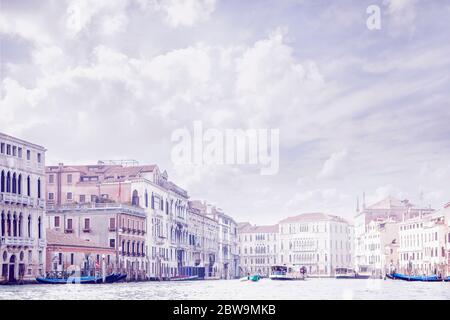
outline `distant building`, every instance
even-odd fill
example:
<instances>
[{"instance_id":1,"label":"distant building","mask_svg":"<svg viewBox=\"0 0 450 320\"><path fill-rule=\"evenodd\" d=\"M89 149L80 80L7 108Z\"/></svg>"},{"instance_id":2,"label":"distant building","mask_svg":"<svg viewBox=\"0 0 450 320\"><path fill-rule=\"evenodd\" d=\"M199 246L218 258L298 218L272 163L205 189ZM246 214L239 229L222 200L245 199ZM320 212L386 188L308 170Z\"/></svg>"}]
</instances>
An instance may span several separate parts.
<instances>
[{"instance_id":1,"label":"distant building","mask_svg":"<svg viewBox=\"0 0 450 320\"><path fill-rule=\"evenodd\" d=\"M238 241L237 223L228 215L223 212L223 210L205 202L199 201L197 200L190 203L191 208L197 208L200 212L216 222L218 226L218 245L214 263L217 277L223 279L233 279L239 277L239 264Z\"/></svg>"},{"instance_id":2,"label":"distant building","mask_svg":"<svg viewBox=\"0 0 450 320\"><path fill-rule=\"evenodd\" d=\"M146 227L142 227L136 214L130 221L135 221L139 226L118 226L130 237L123 240L118 239L117 247L119 252L128 252L128 242L132 253L132 243L139 244L139 248L135 248L135 254L139 251L140 255L138 261L130 262L138 264L140 270L145 259L146 278L165 279L182 274L187 261L189 242L187 227L187 205L188 197L187 192L170 181L166 172L161 172L156 165L146 165L105 163L100 161L95 165L73 166L60 165L47 167L48 190L47 197L48 205L54 205L56 210L61 204L112 203L124 204L138 208L134 211L144 211ZM106 220L100 223L104 226L108 225L109 217L104 216ZM141 238L145 232L145 244L137 238ZM106 238L106 232L103 241L109 241L109 234ZM146 254L143 260L142 254Z\"/></svg>"},{"instance_id":3,"label":"distant building","mask_svg":"<svg viewBox=\"0 0 450 320\"><path fill-rule=\"evenodd\" d=\"M279 225L259 226L253 226L248 223L241 223L238 230L239 238L239 251L241 276L244 276L248 274L258 274L266 276L270 276L271 266L277 263L277 259L279 248Z\"/></svg>"},{"instance_id":4,"label":"distant building","mask_svg":"<svg viewBox=\"0 0 450 320\"><path fill-rule=\"evenodd\" d=\"M0 262L1 266L0 283L33 282L36 276L45 274L45 227L44 223L45 197L45 149L38 145L0 133Z\"/></svg>"},{"instance_id":5,"label":"distant building","mask_svg":"<svg viewBox=\"0 0 450 320\"><path fill-rule=\"evenodd\" d=\"M100 273L104 263L105 270L108 273L115 271L115 262L116 253L114 249L107 246L103 246L93 241L87 239L83 240L71 233L62 233L48 228L47 233L47 246L46 257L47 271L52 274L59 277L72 274L72 272L79 272L80 275L94 275Z\"/></svg>"},{"instance_id":6,"label":"distant building","mask_svg":"<svg viewBox=\"0 0 450 320\"><path fill-rule=\"evenodd\" d=\"M450 236L449 229L450 205L446 205L440 210L426 214L421 214L414 216L407 215L403 221L399 223L400 245L398 252L399 256L399 267L402 272L410 274L445 274L450 275L449 268L449 248Z\"/></svg>"},{"instance_id":7,"label":"distant building","mask_svg":"<svg viewBox=\"0 0 450 320\"><path fill-rule=\"evenodd\" d=\"M398 250L396 244L399 237L399 227L397 222L391 220L383 221L371 220L366 226L366 231L362 237L361 240L364 245L363 255L360 261L363 261L363 265L368 266L368 269L362 271L370 271L373 277L382 277L389 271L390 267L397 267L398 264L393 252Z\"/></svg>"},{"instance_id":8,"label":"distant building","mask_svg":"<svg viewBox=\"0 0 450 320\"><path fill-rule=\"evenodd\" d=\"M54 251L53 247L58 247L57 239L66 239L53 234L57 233L71 235L70 239L77 238L78 242L86 244L96 243L98 247L107 248L114 253L108 257L108 265L116 272L127 273L127 280L146 280L146 252L146 217L144 209L134 206L112 202L94 203L66 204L55 207L47 205L47 225L52 231L54 241L53 246L46 251ZM87 250L85 254L91 254L92 250L87 246L81 247ZM88 264L87 268L92 268L92 264Z\"/></svg>"},{"instance_id":9,"label":"distant building","mask_svg":"<svg viewBox=\"0 0 450 320\"><path fill-rule=\"evenodd\" d=\"M370 272L374 274L380 271L380 268L378 271L369 269L375 264L370 264L368 258L372 253L368 252L368 248L370 238L367 238L366 233L370 230L376 230L368 226L374 220L375 224L389 221L390 224L397 223L403 220L406 215L413 216L430 213L434 211L432 208L421 208L415 206L407 200L402 200L402 201L392 197L388 197L372 205L366 207L365 201L363 198L362 208L359 208L359 202L357 206L357 213L354 220L355 253L355 264L357 271L361 271ZM398 244L398 239L396 241Z\"/></svg>"},{"instance_id":10,"label":"distant building","mask_svg":"<svg viewBox=\"0 0 450 320\"><path fill-rule=\"evenodd\" d=\"M323 276L333 276L336 268L341 267L351 268L353 265L352 254L352 250L353 227L345 220L337 216L320 213L307 213L287 218L279 222L280 242L279 263L299 267L306 267L307 271L309 275Z\"/></svg>"},{"instance_id":11,"label":"distant building","mask_svg":"<svg viewBox=\"0 0 450 320\"><path fill-rule=\"evenodd\" d=\"M189 261L188 265L189 265L204 269L204 278L219 278L218 264L216 262L218 258L219 244L219 226L217 221L207 216L205 212L202 210L203 206L199 201L190 201L188 211L188 225L189 235L191 239L190 243L191 247Z\"/></svg>"}]
</instances>

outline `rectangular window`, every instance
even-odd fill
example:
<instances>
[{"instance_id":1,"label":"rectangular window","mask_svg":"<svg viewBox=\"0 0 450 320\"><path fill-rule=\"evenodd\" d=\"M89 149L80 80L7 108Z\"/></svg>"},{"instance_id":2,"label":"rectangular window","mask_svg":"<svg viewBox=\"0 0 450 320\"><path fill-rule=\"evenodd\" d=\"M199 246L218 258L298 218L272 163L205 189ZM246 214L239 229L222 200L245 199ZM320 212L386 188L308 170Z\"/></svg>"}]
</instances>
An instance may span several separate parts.
<instances>
[{"instance_id":1,"label":"rectangular window","mask_svg":"<svg viewBox=\"0 0 450 320\"><path fill-rule=\"evenodd\" d=\"M72 174L68 174L67 177L67 183L70 183L68 184L72 183Z\"/></svg>"},{"instance_id":2,"label":"rectangular window","mask_svg":"<svg viewBox=\"0 0 450 320\"><path fill-rule=\"evenodd\" d=\"M11 155L11 145L8 144L6 148L6 151L7 155Z\"/></svg>"},{"instance_id":3,"label":"rectangular window","mask_svg":"<svg viewBox=\"0 0 450 320\"><path fill-rule=\"evenodd\" d=\"M54 200L54 193L48 193L48 200Z\"/></svg>"},{"instance_id":4,"label":"rectangular window","mask_svg":"<svg viewBox=\"0 0 450 320\"><path fill-rule=\"evenodd\" d=\"M73 228L72 219L67 219L67 228L68 230L72 230Z\"/></svg>"},{"instance_id":5,"label":"rectangular window","mask_svg":"<svg viewBox=\"0 0 450 320\"><path fill-rule=\"evenodd\" d=\"M60 218L59 216L55 216L54 219L54 226L56 227L60 227Z\"/></svg>"},{"instance_id":6,"label":"rectangular window","mask_svg":"<svg viewBox=\"0 0 450 320\"><path fill-rule=\"evenodd\" d=\"M31 160L31 151L29 150L27 150L27 160Z\"/></svg>"},{"instance_id":7,"label":"rectangular window","mask_svg":"<svg viewBox=\"0 0 450 320\"><path fill-rule=\"evenodd\" d=\"M58 256L58 264L61 265L62 263L62 253L59 253Z\"/></svg>"},{"instance_id":8,"label":"rectangular window","mask_svg":"<svg viewBox=\"0 0 450 320\"><path fill-rule=\"evenodd\" d=\"M15 156L17 155L17 147L15 146L13 146L12 151L12 155Z\"/></svg>"},{"instance_id":9,"label":"rectangular window","mask_svg":"<svg viewBox=\"0 0 450 320\"><path fill-rule=\"evenodd\" d=\"M109 220L109 224L110 230L115 230L115 218L110 218Z\"/></svg>"},{"instance_id":10,"label":"rectangular window","mask_svg":"<svg viewBox=\"0 0 450 320\"><path fill-rule=\"evenodd\" d=\"M87 217L84 221L84 230L90 230L90 219L88 218Z\"/></svg>"},{"instance_id":11,"label":"rectangular window","mask_svg":"<svg viewBox=\"0 0 450 320\"><path fill-rule=\"evenodd\" d=\"M110 239L109 243L111 248L115 248L115 239Z\"/></svg>"},{"instance_id":12,"label":"rectangular window","mask_svg":"<svg viewBox=\"0 0 450 320\"><path fill-rule=\"evenodd\" d=\"M54 176L52 173L50 176L49 174L49 178L48 182L50 183L54 183Z\"/></svg>"},{"instance_id":13,"label":"rectangular window","mask_svg":"<svg viewBox=\"0 0 450 320\"><path fill-rule=\"evenodd\" d=\"M5 152L5 145L6 144L2 143L0 145L0 153L4 154Z\"/></svg>"},{"instance_id":14,"label":"rectangular window","mask_svg":"<svg viewBox=\"0 0 450 320\"><path fill-rule=\"evenodd\" d=\"M69 192L67 194L67 200L72 200L72 194L73 193Z\"/></svg>"},{"instance_id":15,"label":"rectangular window","mask_svg":"<svg viewBox=\"0 0 450 320\"><path fill-rule=\"evenodd\" d=\"M20 146L18 149L18 157L21 158L22 158L22 149Z\"/></svg>"},{"instance_id":16,"label":"rectangular window","mask_svg":"<svg viewBox=\"0 0 450 320\"><path fill-rule=\"evenodd\" d=\"M71 253L70 258L70 264L73 265L74 265L74 253Z\"/></svg>"},{"instance_id":17,"label":"rectangular window","mask_svg":"<svg viewBox=\"0 0 450 320\"><path fill-rule=\"evenodd\" d=\"M40 163L41 163L41 159L42 161L41 157L41 153L37 153L37 162Z\"/></svg>"},{"instance_id":18,"label":"rectangular window","mask_svg":"<svg viewBox=\"0 0 450 320\"><path fill-rule=\"evenodd\" d=\"M81 203L85 203L85 199L86 201L85 196L86 195L80 195L79 198L79 202Z\"/></svg>"},{"instance_id":19,"label":"rectangular window","mask_svg":"<svg viewBox=\"0 0 450 320\"><path fill-rule=\"evenodd\" d=\"M97 196L95 195L91 195L91 202L95 203L97 199Z\"/></svg>"}]
</instances>

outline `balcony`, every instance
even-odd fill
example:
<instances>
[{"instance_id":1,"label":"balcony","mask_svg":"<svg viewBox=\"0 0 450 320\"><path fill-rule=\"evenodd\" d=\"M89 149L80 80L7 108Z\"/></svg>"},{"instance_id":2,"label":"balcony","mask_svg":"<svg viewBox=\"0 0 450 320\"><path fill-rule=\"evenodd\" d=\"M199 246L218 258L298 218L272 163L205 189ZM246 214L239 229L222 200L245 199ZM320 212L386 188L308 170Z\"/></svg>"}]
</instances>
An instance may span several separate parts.
<instances>
[{"instance_id":1,"label":"balcony","mask_svg":"<svg viewBox=\"0 0 450 320\"><path fill-rule=\"evenodd\" d=\"M73 229L71 228L67 228L63 231L66 233L73 233Z\"/></svg>"},{"instance_id":2,"label":"balcony","mask_svg":"<svg viewBox=\"0 0 450 320\"><path fill-rule=\"evenodd\" d=\"M83 232L86 233L90 233L91 231L91 229L89 228L83 228Z\"/></svg>"},{"instance_id":3,"label":"balcony","mask_svg":"<svg viewBox=\"0 0 450 320\"><path fill-rule=\"evenodd\" d=\"M34 244L34 240L33 238L17 237L4 236L0 237L0 243L5 245L12 246L33 246Z\"/></svg>"},{"instance_id":4,"label":"balcony","mask_svg":"<svg viewBox=\"0 0 450 320\"><path fill-rule=\"evenodd\" d=\"M60 212L69 211L86 211L90 210L103 211L112 211L132 214L132 215L144 218L146 217L145 210L142 208L125 204L113 202L109 203L100 203L91 202L87 203L79 203L81 204L75 203L65 204L56 206L49 203L47 207L47 211L56 211Z\"/></svg>"},{"instance_id":5,"label":"balcony","mask_svg":"<svg viewBox=\"0 0 450 320\"><path fill-rule=\"evenodd\" d=\"M116 231L116 227L110 227L107 229L111 232L115 232Z\"/></svg>"},{"instance_id":6,"label":"balcony","mask_svg":"<svg viewBox=\"0 0 450 320\"><path fill-rule=\"evenodd\" d=\"M28 206L34 206L35 203L34 198L24 195L9 193L2 192L1 194L0 192L0 203L4 202L12 204L18 204ZM40 200L42 199L37 199Z\"/></svg>"}]
</instances>

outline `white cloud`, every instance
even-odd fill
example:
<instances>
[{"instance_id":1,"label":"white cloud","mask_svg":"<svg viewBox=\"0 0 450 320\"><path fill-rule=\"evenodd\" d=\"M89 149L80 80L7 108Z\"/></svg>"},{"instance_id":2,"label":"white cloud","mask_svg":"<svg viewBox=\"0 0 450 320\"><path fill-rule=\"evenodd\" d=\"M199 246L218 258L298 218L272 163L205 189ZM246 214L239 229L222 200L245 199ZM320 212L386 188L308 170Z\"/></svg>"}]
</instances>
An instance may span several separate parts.
<instances>
[{"instance_id":1,"label":"white cloud","mask_svg":"<svg viewBox=\"0 0 450 320\"><path fill-rule=\"evenodd\" d=\"M348 158L348 153L346 149L345 149L338 152L334 153L325 161L321 170L318 174L318 178L321 179L335 178L339 176L344 171L347 164Z\"/></svg>"},{"instance_id":2,"label":"white cloud","mask_svg":"<svg viewBox=\"0 0 450 320\"><path fill-rule=\"evenodd\" d=\"M165 21L173 28L185 26L191 27L201 22L208 20L211 14L214 12L215 8L216 0L163 0L161 1L155 1L154 4L157 11L163 12L165 16Z\"/></svg>"}]
</instances>

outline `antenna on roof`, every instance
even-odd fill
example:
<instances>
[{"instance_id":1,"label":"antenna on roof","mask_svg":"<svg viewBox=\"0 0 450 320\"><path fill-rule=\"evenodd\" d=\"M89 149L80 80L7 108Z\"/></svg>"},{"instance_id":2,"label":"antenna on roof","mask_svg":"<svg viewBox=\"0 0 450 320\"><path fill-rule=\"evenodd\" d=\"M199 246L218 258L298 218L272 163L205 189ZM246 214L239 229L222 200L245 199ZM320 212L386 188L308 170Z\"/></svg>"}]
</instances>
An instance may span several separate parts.
<instances>
[{"instance_id":1,"label":"antenna on roof","mask_svg":"<svg viewBox=\"0 0 450 320\"><path fill-rule=\"evenodd\" d=\"M140 163L136 160L132 159L121 159L117 160L99 160L98 163L100 165L120 165L126 167L132 167L140 165L138 164Z\"/></svg>"},{"instance_id":2,"label":"antenna on roof","mask_svg":"<svg viewBox=\"0 0 450 320\"><path fill-rule=\"evenodd\" d=\"M365 192L363 192L363 209L367 208L366 207L365 196Z\"/></svg>"}]
</instances>

